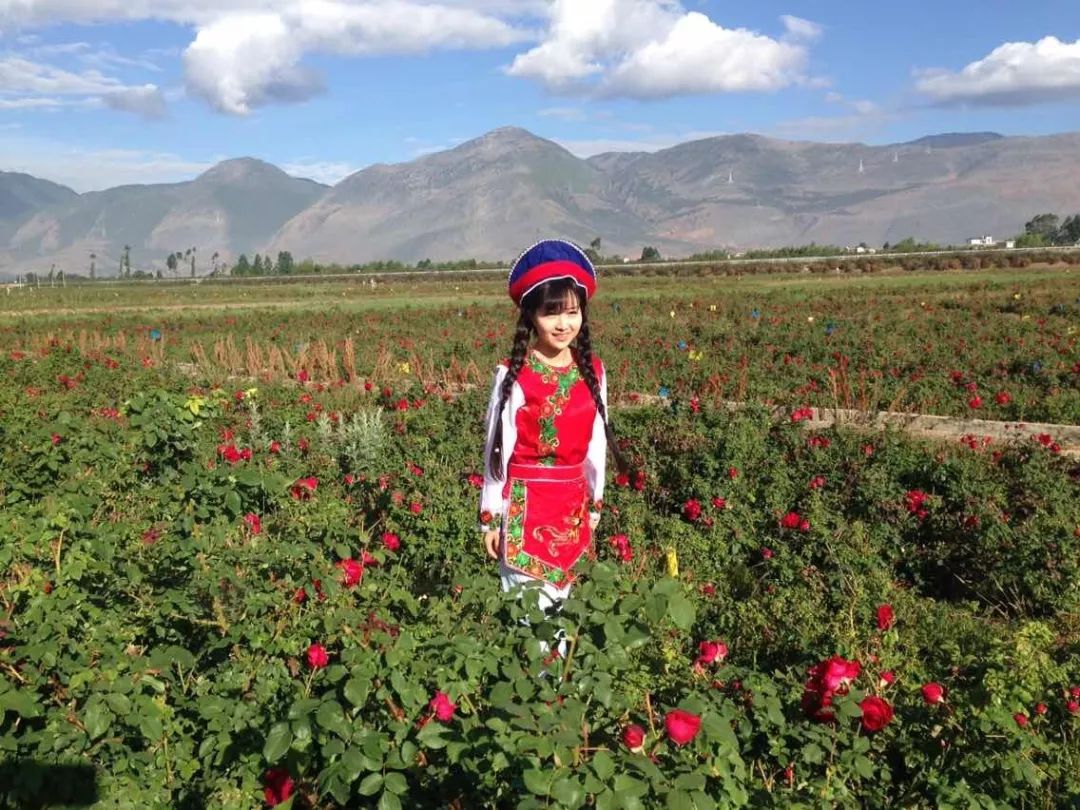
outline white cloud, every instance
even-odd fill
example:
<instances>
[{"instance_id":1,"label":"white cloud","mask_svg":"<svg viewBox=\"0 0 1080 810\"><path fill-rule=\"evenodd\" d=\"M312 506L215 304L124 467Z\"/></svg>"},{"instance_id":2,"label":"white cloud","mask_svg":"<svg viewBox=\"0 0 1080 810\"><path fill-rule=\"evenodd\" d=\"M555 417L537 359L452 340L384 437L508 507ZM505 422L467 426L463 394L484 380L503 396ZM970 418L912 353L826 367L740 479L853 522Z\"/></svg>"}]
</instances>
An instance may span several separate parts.
<instances>
[{"instance_id":1,"label":"white cloud","mask_svg":"<svg viewBox=\"0 0 1080 810\"><path fill-rule=\"evenodd\" d=\"M195 27L195 38L183 54L189 90L225 113L243 115L264 104L304 100L323 90L323 80L301 62L311 52L352 56L428 52L432 50L502 47L528 38L532 35L498 16L511 14L514 18L543 9L537 2L511 3L506 0L445 0L433 3L422 0L159 0L0 0L0 28L73 22L85 24L110 21L156 19ZM116 63L133 58L99 51L96 58Z\"/></svg>"},{"instance_id":2,"label":"white cloud","mask_svg":"<svg viewBox=\"0 0 1080 810\"><path fill-rule=\"evenodd\" d=\"M65 107L105 105L112 108L153 118L163 116L165 108L160 91L155 85L129 86L94 69L78 72L70 71L51 65L35 62L20 56L0 57L0 109L41 109Z\"/></svg>"},{"instance_id":3,"label":"white cloud","mask_svg":"<svg viewBox=\"0 0 1080 810\"><path fill-rule=\"evenodd\" d=\"M978 105L1020 106L1053 101L1080 99L1080 39L1071 43L1049 36L1035 42L1011 42L1003 44L982 59L971 63L958 72L941 69L916 70L916 89L940 104L968 103Z\"/></svg>"},{"instance_id":4,"label":"white cloud","mask_svg":"<svg viewBox=\"0 0 1080 810\"><path fill-rule=\"evenodd\" d=\"M789 16L782 18L788 35L782 41L741 28L727 29L700 12L687 11L675 0L553 0L550 26L542 43L515 58L506 71L510 75L535 79L555 91L648 98L686 94L743 91L768 91L809 81L804 74L807 55L804 43L819 36L822 29L812 22Z\"/></svg>"},{"instance_id":5,"label":"white cloud","mask_svg":"<svg viewBox=\"0 0 1080 810\"><path fill-rule=\"evenodd\" d=\"M823 32L822 26L811 21L791 15L782 15L781 20L785 26L787 38L794 41L813 41L819 38Z\"/></svg>"},{"instance_id":6,"label":"white cloud","mask_svg":"<svg viewBox=\"0 0 1080 810\"><path fill-rule=\"evenodd\" d=\"M641 139L598 138L590 139L565 139L553 138L554 141L578 157L585 158L608 152L654 152L669 148L690 141L726 135L731 133L720 131L687 131L677 132L657 133Z\"/></svg>"},{"instance_id":7,"label":"white cloud","mask_svg":"<svg viewBox=\"0 0 1080 810\"><path fill-rule=\"evenodd\" d=\"M80 192L106 189L117 185L174 182L192 179L212 166L216 161L204 161L188 159L172 153L146 150L125 150L121 149L89 150L65 142L37 137L31 138L15 133L0 134L0 154L4 155L3 170L23 172L66 185Z\"/></svg>"},{"instance_id":8,"label":"white cloud","mask_svg":"<svg viewBox=\"0 0 1080 810\"><path fill-rule=\"evenodd\" d=\"M311 179L327 185L335 185L346 177L358 171L360 167L344 162L321 161L309 159L301 159L280 165L282 170L295 177Z\"/></svg>"}]
</instances>

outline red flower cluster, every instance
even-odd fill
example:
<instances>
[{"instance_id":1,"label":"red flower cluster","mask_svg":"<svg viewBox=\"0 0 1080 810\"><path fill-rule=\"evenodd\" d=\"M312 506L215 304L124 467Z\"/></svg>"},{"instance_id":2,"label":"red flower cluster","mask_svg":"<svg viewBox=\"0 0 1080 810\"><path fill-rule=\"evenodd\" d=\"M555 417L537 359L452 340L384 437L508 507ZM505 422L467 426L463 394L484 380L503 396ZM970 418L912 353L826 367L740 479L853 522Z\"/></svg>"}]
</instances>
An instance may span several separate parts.
<instances>
[{"instance_id":1,"label":"red flower cluster","mask_svg":"<svg viewBox=\"0 0 1080 810\"><path fill-rule=\"evenodd\" d=\"M217 446L218 455L231 465L235 465L241 461L250 461L252 457L252 451L250 448L238 449L234 443L231 442Z\"/></svg>"},{"instance_id":2,"label":"red flower cluster","mask_svg":"<svg viewBox=\"0 0 1080 810\"><path fill-rule=\"evenodd\" d=\"M849 684L861 673L861 664L857 661L850 661L838 656L834 656L811 667L808 672L808 679L805 685L801 708L810 716L820 722L832 722L835 718L831 704L834 696L846 694Z\"/></svg>"},{"instance_id":3,"label":"red flower cluster","mask_svg":"<svg viewBox=\"0 0 1080 810\"><path fill-rule=\"evenodd\" d=\"M682 746L692 741L700 731L701 723L701 717L680 709L674 709L665 716L665 728L670 739L677 745Z\"/></svg>"},{"instance_id":4,"label":"red flower cluster","mask_svg":"<svg viewBox=\"0 0 1080 810\"><path fill-rule=\"evenodd\" d=\"M396 533L386 532L382 536L382 542L384 547L388 550L394 552L398 551L400 547L400 539Z\"/></svg>"},{"instance_id":5,"label":"red flower cluster","mask_svg":"<svg viewBox=\"0 0 1080 810\"><path fill-rule=\"evenodd\" d=\"M905 495L905 505L910 514L914 514L919 520L927 518L928 513L925 505L929 496L925 492L916 489L908 491Z\"/></svg>"},{"instance_id":6,"label":"red flower cluster","mask_svg":"<svg viewBox=\"0 0 1080 810\"><path fill-rule=\"evenodd\" d=\"M309 667L315 670L325 668L329 662L328 652L324 646L318 643L312 643L307 650L306 656Z\"/></svg>"},{"instance_id":7,"label":"red flower cluster","mask_svg":"<svg viewBox=\"0 0 1080 810\"><path fill-rule=\"evenodd\" d=\"M248 513L244 515L243 520L248 529L252 535L257 535L261 533L261 520L260 516L254 513Z\"/></svg>"},{"instance_id":8,"label":"red flower cluster","mask_svg":"<svg viewBox=\"0 0 1080 810\"><path fill-rule=\"evenodd\" d=\"M893 607L889 604L882 604L877 609L877 625L879 630L886 631L892 627L895 621Z\"/></svg>"},{"instance_id":9,"label":"red flower cluster","mask_svg":"<svg viewBox=\"0 0 1080 810\"><path fill-rule=\"evenodd\" d=\"M1043 433L1033 436L1033 439L1054 454L1060 454L1060 445L1054 440L1050 434Z\"/></svg>"},{"instance_id":10,"label":"red flower cluster","mask_svg":"<svg viewBox=\"0 0 1080 810\"><path fill-rule=\"evenodd\" d=\"M297 500L309 500L316 490L318 485L318 479L314 477L299 478L291 487L290 490L291 497Z\"/></svg>"},{"instance_id":11,"label":"red flower cluster","mask_svg":"<svg viewBox=\"0 0 1080 810\"><path fill-rule=\"evenodd\" d=\"M859 704L862 711L861 722L863 728L869 732L878 732L892 720L894 713L890 704L878 696L871 695L864 698Z\"/></svg>"},{"instance_id":12,"label":"red flower cluster","mask_svg":"<svg viewBox=\"0 0 1080 810\"><path fill-rule=\"evenodd\" d=\"M629 542L628 536L624 534L618 534L609 538L609 545L614 549L621 562L629 562L633 560L633 552Z\"/></svg>"},{"instance_id":13,"label":"red flower cluster","mask_svg":"<svg viewBox=\"0 0 1080 810\"><path fill-rule=\"evenodd\" d=\"M809 483L809 488L813 490L819 489L823 487L826 483L826 477L819 475L813 477Z\"/></svg>"},{"instance_id":14,"label":"red flower cluster","mask_svg":"<svg viewBox=\"0 0 1080 810\"><path fill-rule=\"evenodd\" d=\"M813 419L813 409L805 406L795 409L792 413L791 418L793 422L798 422Z\"/></svg>"},{"instance_id":15,"label":"red flower cluster","mask_svg":"<svg viewBox=\"0 0 1080 810\"><path fill-rule=\"evenodd\" d=\"M268 769L263 775L264 797L266 804L270 807L274 807L285 802L294 794L294 782L286 769L282 768Z\"/></svg>"},{"instance_id":16,"label":"red flower cluster","mask_svg":"<svg viewBox=\"0 0 1080 810\"><path fill-rule=\"evenodd\" d=\"M822 436L812 436L807 441L808 447L826 449L831 445L831 441L829 438Z\"/></svg>"},{"instance_id":17,"label":"red flower cluster","mask_svg":"<svg viewBox=\"0 0 1080 810\"><path fill-rule=\"evenodd\" d=\"M359 561L352 558L347 558L336 563L336 567L340 568L343 573L342 581L345 586L351 588L356 587L362 580L364 569L363 564Z\"/></svg>"},{"instance_id":18,"label":"red flower cluster","mask_svg":"<svg viewBox=\"0 0 1080 810\"><path fill-rule=\"evenodd\" d=\"M453 716L456 709L456 704L450 700L448 695L440 691L436 691L435 695L429 702L429 708L440 722L446 723L453 719Z\"/></svg>"},{"instance_id":19,"label":"red flower cluster","mask_svg":"<svg viewBox=\"0 0 1080 810\"><path fill-rule=\"evenodd\" d=\"M795 512L789 512L782 517L780 521L780 527L790 529L797 529L802 532L806 532L810 530L810 525L808 520Z\"/></svg>"},{"instance_id":20,"label":"red flower cluster","mask_svg":"<svg viewBox=\"0 0 1080 810\"><path fill-rule=\"evenodd\" d=\"M729 651L727 645L721 641L703 641L699 643L699 654L694 663L694 668L698 670L702 669L705 665L717 663L722 663L727 656Z\"/></svg>"},{"instance_id":21,"label":"red flower cluster","mask_svg":"<svg viewBox=\"0 0 1080 810\"><path fill-rule=\"evenodd\" d=\"M924 702L928 705L935 705L944 702L945 689L939 684L935 682L931 682L924 684L921 688L921 692Z\"/></svg>"},{"instance_id":22,"label":"red flower cluster","mask_svg":"<svg viewBox=\"0 0 1080 810\"><path fill-rule=\"evenodd\" d=\"M621 737L622 742L632 753L643 753L646 733L640 725L634 724L630 724L624 728Z\"/></svg>"},{"instance_id":23,"label":"red flower cluster","mask_svg":"<svg viewBox=\"0 0 1080 810\"><path fill-rule=\"evenodd\" d=\"M697 522L701 516L702 510L700 502L695 499L688 499L683 506L683 515L689 522Z\"/></svg>"}]
</instances>

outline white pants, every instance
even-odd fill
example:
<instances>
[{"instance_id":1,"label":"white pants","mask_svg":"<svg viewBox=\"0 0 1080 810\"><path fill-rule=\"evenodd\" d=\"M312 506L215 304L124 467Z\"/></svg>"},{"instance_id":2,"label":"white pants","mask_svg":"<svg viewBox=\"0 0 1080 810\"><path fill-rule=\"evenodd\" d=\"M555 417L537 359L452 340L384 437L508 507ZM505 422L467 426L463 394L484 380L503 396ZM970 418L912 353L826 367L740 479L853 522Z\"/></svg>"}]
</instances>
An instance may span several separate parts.
<instances>
[{"instance_id":1,"label":"white pants","mask_svg":"<svg viewBox=\"0 0 1080 810\"><path fill-rule=\"evenodd\" d=\"M507 592L516 587L532 582L540 582L541 586L538 594L538 603L540 608L546 612L555 607L569 596L571 585L560 588L551 583L509 569L501 560L499 566L499 573L503 592ZM560 629L557 648L561 657L565 658L567 650L567 643ZM546 653L549 649L549 645L541 640L541 649ZM530 621L523 617L521 624L528 626Z\"/></svg>"}]
</instances>

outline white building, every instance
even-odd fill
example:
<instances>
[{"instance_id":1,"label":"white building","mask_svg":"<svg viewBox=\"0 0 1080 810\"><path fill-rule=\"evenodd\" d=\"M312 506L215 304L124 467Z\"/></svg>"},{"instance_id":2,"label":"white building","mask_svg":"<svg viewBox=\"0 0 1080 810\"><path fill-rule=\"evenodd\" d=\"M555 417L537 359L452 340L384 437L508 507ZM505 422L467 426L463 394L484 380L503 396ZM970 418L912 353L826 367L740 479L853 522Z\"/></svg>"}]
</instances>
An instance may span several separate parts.
<instances>
[{"instance_id":1,"label":"white building","mask_svg":"<svg viewBox=\"0 0 1080 810\"><path fill-rule=\"evenodd\" d=\"M974 237L969 239L969 246L976 247L991 247L995 244L992 235L985 235L981 237Z\"/></svg>"}]
</instances>

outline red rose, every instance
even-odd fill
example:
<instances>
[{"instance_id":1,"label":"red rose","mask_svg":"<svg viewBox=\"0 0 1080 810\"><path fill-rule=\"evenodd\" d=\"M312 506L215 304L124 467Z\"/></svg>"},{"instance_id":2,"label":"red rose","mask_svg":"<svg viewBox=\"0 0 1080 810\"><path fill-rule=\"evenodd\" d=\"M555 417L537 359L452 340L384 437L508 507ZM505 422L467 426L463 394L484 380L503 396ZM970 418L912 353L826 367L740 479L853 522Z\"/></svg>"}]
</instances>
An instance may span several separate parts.
<instances>
[{"instance_id":1,"label":"red rose","mask_svg":"<svg viewBox=\"0 0 1080 810\"><path fill-rule=\"evenodd\" d=\"M812 408L804 406L793 411L791 416L792 422L798 422L813 419L813 412Z\"/></svg>"},{"instance_id":2,"label":"red rose","mask_svg":"<svg viewBox=\"0 0 1080 810\"><path fill-rule=\"evenodd\" d=\"M695 522L700 518L702 509L699 501L695 499L689 499L684 503L683 510L683 514L685 518L691 522Z\"/></svg>"},{"instance_id":3,"label":"red rose","mask_svg":"<svg viewBox=\"0 0 1080 810\"><path fill-rule=\"evenodd\" d=\"M640 470L635 473L633 485L635 490L641 491L645 490L646 478L645 472Z\"/></svg>"},{"instance_id":4,"label":"red rose","mask_svg":"<svg viewBox=\"0 0 1080 810\"><path fill-rule=\"evenodd\" d=\"M728 471L728 476L731 481L737 478L739 474L739 470L734 467L730 467Z\"/></svg>"},{"instance_id":5,"label":"red rose","mask_svg":"<svg viewBox=\"0 0 1080 810\"><path fill-rule=\"evenodd\" d=\"M294 789L294 782L286 769L282 768L268 769L263 775L264 798L267 805L273 807L285 802L292 796Z\"/></svg>"},{"instance_id":6,"label":"red rose","mask_svg":"<svg viewBox=\"0 0 1080 810\"><path fill-rule=\"evenodd\" d=\"M712 503L715 508L720 509L726 509L726 500L722 497L717 496L712 499Z\"/></svg>"},{"instance_id":7,"label":"red rose","mask_svg":"<svg viewBox=\"0 0 1080 810\"><path fill-rule=\"evenodd\" d=\"M879 682L881 687L890 686L895 682L895 674L891 671L886 671L881 673Z\"/></svg>"},{"instance_id":8,"label":"red rose","mask_svg":"<svg viewBox=\"0 0 1080 810\"><path fill-rule=\"evenodd\" d=\"M944 702L944 688L939 684L935 682L931 682L921 686L921 691L925 704L932 705Z\"/></svg>"},{"instance_id":9,"label":"red rose","mask_svg":"<svg viewBox=\"0 0 1080 810\"><path fill-rule=\"evenodd\" d=\"M826 477L818 475L811 479L809 484L809 488L814 490L818 489L822 487L826 484Z\"/></svg>"},{"instance_id":10,"label":"red rose","mask_svg":"<svg viewBox=\"0 0 1080 810\"><path fill-rule=\"evenodd\" d=\"M473 473L468 476L468 481L470 485L476 488L480 488L483 486L484 480L482 475Z\"/></svg>"},{"instance_id":11,"label":"red rose","mask_svg":"<svg viewBox=\"0 0 1080 810\"><path fill-rule=\"evenodd\" d=\"M728 656L728 649L727 645L720 641L704 641L699 643L699 655L695 661L695 665L701 665L722 662Z\"/></svg>"},{"instance_id":12,"label":"red rose","mask_svg":"<svg viewBox=\"0 0 1080 810\"><path fill-rule=\"evenodd\" d=\"M979 409L983 404L983 399L977 395L972 397L968 400L968 404L969 408L974 409Z\"/></svg>"},{"instance_id":13,"label":"red rose","mask_svg":"<svg viewBox=\"0 0 1080 810\"><path fill-rule=\"evenodd\" d=\"M293 602L297 604L303 604L307 599L307 593L305 588L301 586L294 593Z\"/></svg>"},{"instance_id":14,"label":"red rose","mask_svg":"<svg viewBox=\"0 0 1080 810\"><path fill-rule=\"evenodd\" d=\"M685 745L694 739L700 730L701 722L701 717L683 710L675 709L666 715L664 721L667 734L676 745Z\"/></svg>"},{"instance_id":15,"label":"red rose","mask_svg":"<svg viewBox=\"0 0 1080 810\"><path fill-rule=\"evenodd\" d=\"M290 492L291 496L297 500L308 500L315 493L318 483L318 479L314 477L299 478L291 487Z\"/></svg>"},{"instance_id":16,"label":"red rose","mask_svg":"<svg viewBox=\"0 0 1080 810\"><path fill-rule=\"evenodd\" d=\"M1067 703L1066 708L1068 712L1074 715L1080 714L1080 701L1075 700L1071 700Z\"/></svg>"},{"instance_id":17,"label":"red rose","mask_svg":"<svg viewBox=\"0 0 1080 810\"><path fill-rule=\"evenodd\" d=\"M1002 391L995 394L995 400L997 404L1003 406L1008 405L1011 401L1012 397L1008 392Z\"/></svg>"},{"instance_id":18,"label":"red rose","mask_svg":"<svg viewBox=\"0 0 1080 810\"><path fill-rule=\"evenodd\" d=\"M882 604L877 609L877 626L880 631L886 631L892 627L894 623L894 613L891 604Z\"/></svg>"},{"instance_id":19,"label":"red rose","mask_svg":"<svg viewBox=\"0 0 1080 810\"><path fill-rule=\"evenodd\" d=\"M256 535L261 534L261 520L258 514L253 513L249 513L243 516L244 523L246 524L251 534Z\"/></svg>"},{"instance_id":20,"label":"red rose","mask_svg":"<svg viewBox=\"0 0 1080 810\"><path fill-rule=\"evenodd\" d=\"M616 553L622 562L629 562L633 560L633 552L629 542L628 536L624 534L620 534L609 537L609 543Z\"/></svg>"},{"instance_id":21,"label":"red rose","mask_svg":"<svg viewBox=\"0 0 1080 810\"><path fill-rule=\"evenodd\" d=\"M1013 715L1014 720L1019 727L1023 728L1027 726L1029 722L1029 719L1026 714L1022 713L1017 713Z\"/></svg>"},{"instance_id":22,"label":"red rose","mask_svg":"<svg viewBox=\"0 0 1080 810\"><path fill-rule=\"evenodd\" d=\"M316 643L312 643L307 650L307 662L312 669L320 669L325 667L329 664L329 659L327 651L323 645Z\"/></svg>"},{"instance_id":23,"label":"red rose","mask_svg":"<svg viewBox=\"0 0 1080 810\"><path fill-rule=\"evenodd\" d=\"M397 551L400 547L400 541L399 536L393 533L387 532L382 535L382 542L385 548L390 551Z\"/></svg>"},{"instance_id":24,"label":"red rose","mask_svg":"<svg viewBox=\"0 0 1080 810\"><path fill-rule=\"evenodd\" d=\"M774 554L773 550L767 547L762 547L760 550L762 557L767 560L773 558Z\"/></svg>"},{"instance_id":25,"label":"red rose","mask_svg":"<svg viewBox=\"0 0 1080 810\"><path fill-rule=\"evenodd\" d=\"M62 441L62 437L56 433L51 433L51 442L54 446L59 445Z\"/></svg>"},{"instance_id":26,"label":"red rose","mask_svg":"<svg viewBox=\"0 0 1080 810\"><path fill-rule=\"evenodd\" d=\"M890 722L893 716L893 709L885 700L877 696L872 695L863 699L859 704L862 711L861 723L863 728L870 732L875 732L880 730Z\"/></svg>"},{"instance_id":27,"label":"red rose","mask_svg":"<svg viewBox=\"0 0 1080 810\"><path fill-rule=\"evenodd\" d=\"M1045 703L1040 702L1036 705L1034 710L1035 714L1041 716L1047 714L1047 707Z\"/></svg>"},{"instance_id":28,"label":"red rose","mask_svg":"<svg viewBox=\"0 0 1080 810\"><path fill-rule=\"evenodd\" d=\"M1070 686L1070 696L1074 698L1080 698L1080 686Z\"/></svg>"},{"instance_id":29,"label":"red rose","mask_svg":"<svg viewBox=\"0 0 1080 810\"><path fill-rule=\"evenodd\" d=\"M799 526L802 519L798 513L794 512L789 512L782 517L780 521L781 527L791 529L797 528Z\"/></svg>"},{"instance_id":30,"label":"red rose","mask_svg":"<svg viewBox=\"0 0 1080 810\"><path fill-rule=\"evenodd\" d=\"M279 441L275 440L270 443L269 448L269 452L272 454L279 454L281 451L281 445Z\"/></svg>"},{"instance_id":31,"label":"red rose","mask_svg":"<svg viewBox=\"0 0 1080 810\"><path fill-rule=\"evenodd\" d=\"M706 583L701 586L701 591L703 595L708 596L712 596L716 594L716 586L710 583Z\"/></svg>"},{"instance_id":32,"label":"red rose","mask_svg":"<svg viewBox=\"0 0 1080 810\"><path fill-rule=\"evenodd\" d=\"M799 521L798 527L799 532L808 532L810 529L810 524L808 519L804 518Z\"/></svg>"},{"instance_id":33,"label":"red rose","mask_svg":"<svg viewBox=\"0 0 1080 810\"><path fill-rule=\"evenodd\" d=\"M617 473L615 480L616 485L620 487L628 487L630 483L630 478L628 474L624 473Z\"/></svg>"},{"instance_id":34,"label":"red rose","mask_svg":"<svg viewBox=\"0 0 1080 810\"><path fill-rule=\"evenodd\" d=\"M457 706L450 700L448 695L440 691L436 691L435 695L429 702L429 708L440 722L448 722L452 719Z\"/></svg>"},{"instance_id":35,"label":"red rose","mask_svg":"<svg viewBox=\"0 0 1080 810\"><path fill-rule=\"evenodd\" d=\"M631 751L635 753L642 753L646 734L643 728L635 723L624 727L621 737L622 743Z\"/></svg>"},{"instance_id":36,"label":"red rose","mask_svg":"<svg viewBox=\"0 0 1080 810\"><path fill-rule=\"evenodd\" d=\"M351 558L340 561L335 565L343 571L343 583L346 587L353 588L361 582L363 574L363 566L361 562Z\"/></svg>"}]
</instances>

